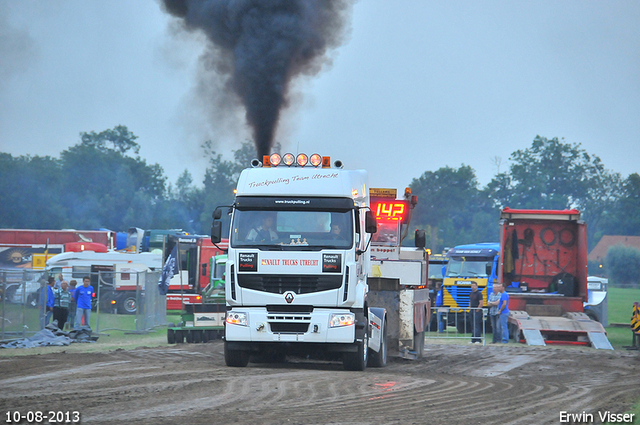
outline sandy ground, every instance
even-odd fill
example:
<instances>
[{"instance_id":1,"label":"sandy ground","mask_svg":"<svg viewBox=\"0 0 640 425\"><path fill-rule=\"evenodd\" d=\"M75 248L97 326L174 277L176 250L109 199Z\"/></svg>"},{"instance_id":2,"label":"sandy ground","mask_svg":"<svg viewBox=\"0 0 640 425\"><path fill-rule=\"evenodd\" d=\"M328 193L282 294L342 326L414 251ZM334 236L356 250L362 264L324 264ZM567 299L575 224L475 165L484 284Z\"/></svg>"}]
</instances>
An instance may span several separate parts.
<instances>
[{"instance_id":1,"label":"sandy ground","mask_svg":"<svg viewBox=\"0 0 640 425\"><path fill-rule=\"evenodd\" d=\"M290 359L280 364L251 364L246 368L229 368L224 365L222 341L209 343L84 353L65 352L0 358L0 420L5 423L7 411L78 411L84 424L411 424L560 424L560 411L593 413L598 424L598 412L624 413L640 396L640 353L547 347L534 348L521 345L427 345L424 359L417 360L391 359L386 369L369 368L364 372L345 372L340 363Z\"/></svg>"}]
</instances>

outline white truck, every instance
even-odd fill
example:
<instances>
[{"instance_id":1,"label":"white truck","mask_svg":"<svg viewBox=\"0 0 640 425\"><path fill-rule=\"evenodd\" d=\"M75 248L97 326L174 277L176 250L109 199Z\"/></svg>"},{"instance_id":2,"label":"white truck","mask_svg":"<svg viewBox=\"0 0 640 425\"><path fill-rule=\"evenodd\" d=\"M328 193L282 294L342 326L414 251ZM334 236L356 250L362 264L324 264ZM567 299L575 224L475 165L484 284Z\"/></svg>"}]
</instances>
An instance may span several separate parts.
<instances>
[{"instance_id":1,"label":"white truck","mask_svg":"<svg viewBox=\"0 0 640 425\"><path fill-rule=\"evenodd\" d=\"M341 356L346 370L364 370L368 365L383 366L387 363L386 329L386 310L369 306L367 276L371 268L369 248L371 235L377 231L376 221L370 209L369 190L366 170L343 170L340 160L331 165L331 158L314 155L271 154L260 161L252 160L252 168L242 171L238 182L235 202L231 206L219 207L214 211L211 238L214 245L222 240L222 212L231 214L231 223L225 281L226 310L224 350L226 365L243 367L248 364L251 354L279 358L290 353L315 356L321 352L330 357Z\"/></svg>"},{"instance_id":2,"label":"white truck","mask_svg":"<svg viewBox=\"0 0 640 425\"><path fill-rule=\"evenodd\" d=\"M82 279L86 276L91 277L91 284L99 297L100 309L108 309L123 314L136 314L140 290L144 289L144 283L139 280L140 272L162 269L162 261L161 254L145 253L124 253L112 251L106 252L82 251L80 252L67 252L59 254L46 261L46 270L50 276L57 277L61 273L64 280L77 279L78 286L82 285Z\"/></svg>"}]
</instances>

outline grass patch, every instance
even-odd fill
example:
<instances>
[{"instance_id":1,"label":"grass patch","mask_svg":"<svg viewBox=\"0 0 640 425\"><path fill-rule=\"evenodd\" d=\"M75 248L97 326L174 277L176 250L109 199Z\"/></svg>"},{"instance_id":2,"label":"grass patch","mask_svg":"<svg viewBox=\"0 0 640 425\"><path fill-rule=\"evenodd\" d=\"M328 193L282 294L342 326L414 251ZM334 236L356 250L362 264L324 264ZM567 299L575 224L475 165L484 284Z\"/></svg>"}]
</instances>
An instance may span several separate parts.
<instances>
[{"instance_id":1,"label":"grass patch","mask_svg":"<svg viewBox=\"0 0 640 425\"><path fill-rule=\"evenodd\" d=\"M620 288L609 286L608 291L608 318L609 324L616 323L622 323L629 326L634 301L640 302L640 289L636 288ZM632 341L632 333L629 327L614 327L610 326L606 328L608 338L615 350L624 350L623 346L631 345Z\"/></svg>"}]
</instances>

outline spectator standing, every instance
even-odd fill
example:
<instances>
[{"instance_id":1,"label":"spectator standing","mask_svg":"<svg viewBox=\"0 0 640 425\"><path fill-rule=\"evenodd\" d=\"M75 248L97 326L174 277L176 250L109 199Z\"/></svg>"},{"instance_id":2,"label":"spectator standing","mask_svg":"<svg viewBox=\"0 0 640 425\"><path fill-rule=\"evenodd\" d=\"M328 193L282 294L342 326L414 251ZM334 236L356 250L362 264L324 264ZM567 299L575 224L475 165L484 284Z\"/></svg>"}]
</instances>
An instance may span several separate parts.
<instances>
[{"instance_id":1,"label":"spectator standing","mask_svg":"<svg viewBox=\"0 0 640 425\"><path fill-rule=\"evenodd\" d=\"M90 276L83 277L83 285L78 287L75 292L75 297L77 305L75 329L79 329L82 325L83 318L85 327L90 327L91 303L94 290L90 283Z\"/></svg>"},{"instance_id":2,"label":"spectator standing","mask_svg":"<svg viewBox=\"0 0 640 425\"><path fill-rule=\"evenodd\" d=\"M500 314L500 319L502 339L502 343L509 343L509 334L508 323L509 311L508 306L509 296L505 289L504 285L501 285L501 293L498 310Z\"/></svg>"},{"instance_id":3,"label":"spectator standing","mask_svg":"<svg viewBox=\"0 0 640 425\"><path fill-rule=\"evenodd\" d=\"M55 290L60 288L61 286L61 282L63 281L63 277L61 273L59 275L58 273L57 279L53 288L55 292Z\"/></svg>"},{"instance_id":4,"label":"spectator standing","mask_svg":"<svg viewBox=\"0 0 640 425\"><path fill-rule=\"evenodd\" d=\"M478 290L478 286L476 282L471 282L470 305L470 314L472 329L472 336L471 343L480 343L482 331L481 332L482 320L482 316L483 298L482 293Z\"/></svg>"},{"instance_id":5,"label":"spectator standing","mask_svg":"<svg viewBox=\"0 0 640 425\"><path fill-rule=\"evenodd\" d=\"M47 326L53 314L54 300L54 296L53 287L55 283L55 278L51 276L48 279L46 287L41 291L40 296L40 315L41 329Z\"/></svg>"},{"instance_id":6,"label":"spectator standing","mask_svg":"<svg viewBox=\"0 0 640 425\"><path fill-rule=\"evenodd\" d=\"M75 293L77 285L77 280L70 280L70 286L69 291L71 297L68 310L68 321L70 329L74 328L75 324L76 313L77 305L75 298Z\"/></svg>"},{"instance_id":7,"label":"spectator standing","mask_svg":"<svg viewBox=\"0 0 640 425\"><path fill-rule=\"evenodd\" d=\"M54 320L57 320L58 326L59 329L63 330L68 317L71 295L68 289L68 284L66 280L62 280L60 288L54 289L54 298L53 316Z\"/></svg>"},{"instance_id":8,"label":"spectator standing","mask_svg":"<svg viewBox=\"0 0 640 425\"><path fill-rule=\"evenodd\" d=\"M497 343L501 342L502 334L500 319L499 315L498 310L499 301L501 296L500 283L494 282L493 287L493 292L489 295L487 305L490 309L489 314L490 319L492 328L492 343Z\"/></svg>"}]
</instances>

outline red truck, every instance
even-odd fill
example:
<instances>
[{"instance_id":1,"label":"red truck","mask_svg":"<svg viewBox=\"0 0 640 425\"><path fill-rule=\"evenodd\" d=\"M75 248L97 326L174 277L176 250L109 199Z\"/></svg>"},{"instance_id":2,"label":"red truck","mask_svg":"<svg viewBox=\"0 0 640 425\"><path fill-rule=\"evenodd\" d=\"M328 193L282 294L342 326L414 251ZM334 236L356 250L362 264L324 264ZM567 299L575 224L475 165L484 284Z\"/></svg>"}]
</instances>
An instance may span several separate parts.
<instances>
[{"instance_id":1,"label":"red truck","mask_svg":"<svg viewBox=\"0 0 640 425\"><path fill-rule=\"evenodd\" d=\"M210 283L210 259L216 255L224 253L210 242L210 238L197 236L170 236L166 244L163 259L163 265L175 243L179 242L180 250L179 273L172 278L169 287L169 291L166 296L168 310L181 310L184 304L198 304L202 302L201 297L202 290ZM219 245L223 250L228 244L228 240L223 240Z\"/></svg>"},{"instance_id":2,"label":"red truck","mask_svg":"<svg viewBox=\"0 0 640 425\"><path fill-rule=\"evenodd\" d=\"M114 250L116 241L116 232L105 230L47 230L25 229L0 229L0 269L45 269L46 258L65 251L65 244L77 243L98 243Z\"/></svg>"},{"instance_id":3,"label":"red truck","mask_svg":"<svg viewBox=\"0 0 640 425\"><path fill-rule=\"evenodd\" d=\"M509 321L510 335L518 341L524 340L528 345L545 345L551 343L590 345L595 348L612 349L602 325L584 314L584 304L588 299L587 272L587 246L586 223L582 221L578 210L531 210L506 208L501 211L498 281L504 284L509 294Z\"/></svg>"}]
</instances>

